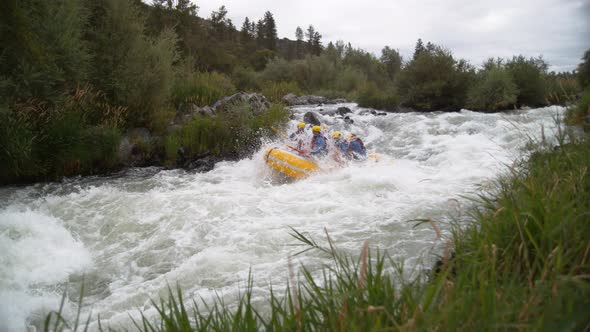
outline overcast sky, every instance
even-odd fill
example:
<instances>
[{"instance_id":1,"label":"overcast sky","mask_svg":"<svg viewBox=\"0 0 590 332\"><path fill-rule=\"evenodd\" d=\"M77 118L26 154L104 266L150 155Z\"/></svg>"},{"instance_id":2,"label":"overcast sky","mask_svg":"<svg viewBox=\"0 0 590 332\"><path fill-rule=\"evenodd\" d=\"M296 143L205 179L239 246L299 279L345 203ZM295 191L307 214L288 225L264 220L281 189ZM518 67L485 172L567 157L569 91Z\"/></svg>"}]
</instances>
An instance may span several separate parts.
<instances>
[{"instance_id":1,"label":"overcast sky","mask_svg":"<svg viewBox=\"0 0 590 332\"><path fill-rule=\"evenodd\" d=\"M310 23L322 34L324 46L330 41L342 40L379 55L382 48L386 45L399 50L405 58L411 57L417 38L450 48L456 57L466 59L478 67L488 57L509 57L513 55L542 56L551 65L550 69L556 71L571 70L575 68L586 49L590 48L590 0L490 0L486 1L468 0L353 0L193 0L199 7L199 17L207 17L224 4L234 24L240 29L245 17L257 20L269 9L276 20L279 37L294 39L296 26L301 26L304 30Z\"/></svg>"}]
</instances>

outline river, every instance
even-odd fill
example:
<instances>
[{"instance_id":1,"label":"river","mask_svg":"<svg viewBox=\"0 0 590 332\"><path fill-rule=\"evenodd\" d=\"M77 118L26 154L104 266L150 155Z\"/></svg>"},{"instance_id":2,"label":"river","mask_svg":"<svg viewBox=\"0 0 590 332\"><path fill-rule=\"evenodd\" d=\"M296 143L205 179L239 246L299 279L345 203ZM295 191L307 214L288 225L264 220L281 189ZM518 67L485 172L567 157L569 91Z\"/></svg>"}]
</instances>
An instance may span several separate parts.
<instances>
[{"instance_id":1,"label":"river","mask_svg":"<svg viewBox=\"0 0 590 332\"><path fill-rule=\"evenodd\" d=\"M186 296L212 301L220 293L228 304L235 300L251 272L254 278L254 294L260 300L266 295L270 284L276 289L284 289L288 278L288 257L302 249L291 236L291 227L307 233L319 242L325 243L325 228L339 249L357 255L366 239L371 249L383 250L416 272L429 265L441 244L429 224L414 227L413 219L432 218L448 234L450 219L460 220L469 204L467 197L486 187L516 160L525 156L531 139L540 139L542 131L549 137L556 131L555 117L565 112L560 106L505 113L487 114L464 111L456 113L410 113L375 116L352 104L322 106L325 111L348 105L353 111L354 124L346 124L340 116L320 116L321 120L332 130L355 133L363 139L369 151L382 155L378 162L353 163L347 167L317 174L299 182L279 183L263 162L263 148L278 145L278 141L264 143L264 147L250 158L234 162L220 162L210 172L200 173L152 168L130 169L112 176L68 178L58 183L41 183L23 187L0 187L0 330L26 331L28 326L40 324L48 310L58 309L63 290L70 289L64 313L75 314L79 286L84 278L85 290L82 314L94 313L92 327L96 327L96 313L100 313L103 326L131 327L129 316L138 317L140 308L150 315L155 314L149 301L166 295L168 286L180 285ZM303 264L316 270L330 261L320 253L308 252L295 258L295 266ZM296 107L290 125L292 130L305 112L320 107Z\"/></svg>"}]
</instances>

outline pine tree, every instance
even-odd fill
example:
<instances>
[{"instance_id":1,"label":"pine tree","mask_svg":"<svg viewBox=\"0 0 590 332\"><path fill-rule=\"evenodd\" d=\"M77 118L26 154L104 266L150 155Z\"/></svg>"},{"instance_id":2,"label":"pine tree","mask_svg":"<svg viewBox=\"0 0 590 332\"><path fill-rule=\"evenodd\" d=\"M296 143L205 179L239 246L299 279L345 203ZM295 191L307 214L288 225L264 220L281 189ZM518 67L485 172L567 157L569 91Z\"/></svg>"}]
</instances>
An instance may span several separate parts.
<instances>
[{"instance_id":1,"label":"pine tree","mask_svg":"<svg viewBox=\"0 0 590 332\"><path fill-rule=\"evenodd\" d=\"M251 32L250 34L251 25L250 21L248 17L246 17L242 25L240 32L240 42L245 46L249 46L251 43L253 38L252 37Z\"/></svg>"},{"instance_id":2,"label":"pine tree","mask_svg":"<svg viewBox=\"0 0 590 332\"><path fill-rule=\"evenodd\" d=\"M382 54L380 60L385 66L389 77L392 81L396 77L400 70L401 70L402 58L398 51L391 48L387 46L382 49Z\"/></svg>"},{"instance_id":3,"label":"pine tree","mask_svg":"<svg viewBox=\"0 0 590 332\"><path fill-rule=\"evenodd\" d=\"M322 35L317 31L315 31L315 32L312 39L312 54L320 56L319 55L321 54L323 46L322 48L322 44L321 41Z\"/></svg>"},{"instance_id":4,"label":"pine tree","mask_svg":"<svg viewBox=\"0 0 590 332\"><path fill-rule=\"evenodd\" d=\"M264 48L265 40L264 21L261 19L257 21L256 26L256 41L259 48Z\"/></svg>"},{"instance_id":5,"label":"pine tree","mask_svg":"<svg viewBox=\"0 0 590 332\"><path fill-rule=\"evenodd\" d=\"M302 29L298 26L297 27L295 32L296 40L296 58L300 59L301 58L303 57L304 51L304 34Z\"/></svg>"},{"instance_id":6,"label":"pine tree","mask_svg":"<svg viewBox=\"0 0 590 332\"><path fill-rule=\"evenodd\" d=\"M276 25L273 15L269 10L264 15L263 21L264 27L264 44L265 48L276 51L277 36L277 32Z\"/></svg>"},{"instance_id":7,"label":"pine tree","mask_svg":"<svg viewBox=\"0 0 590 332\"><path fill-rule=\"evenodd\" d=\"M314 25L309 25L305 34L305 35L307 38L307 53L313 54L313 43L315 32L315 28L312 26Z\"/></svg>"},{"instance_id":8,"label":"pine tree","mask_svg":"<svg viewBox=\"0 0 590 332\"><path fill-rule=\"evenodd\" d=\"M413 55L413 59L416 60L420 54L426 50L422 41L420 37L417 41L415 48L415 51Z\"/></svg>"}]
</instances>

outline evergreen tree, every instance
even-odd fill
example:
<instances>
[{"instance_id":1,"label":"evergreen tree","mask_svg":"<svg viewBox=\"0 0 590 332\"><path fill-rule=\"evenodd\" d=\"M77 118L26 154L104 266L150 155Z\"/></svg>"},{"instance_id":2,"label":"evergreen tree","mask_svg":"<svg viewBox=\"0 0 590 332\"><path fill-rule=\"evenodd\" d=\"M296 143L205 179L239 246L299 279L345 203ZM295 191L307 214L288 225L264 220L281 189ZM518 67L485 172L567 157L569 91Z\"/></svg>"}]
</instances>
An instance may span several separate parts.
<instances>
[{"instance_id":1,"label":"evergreen tree","mask_svg":"<svg viewBox=\"0 0 590 332\"><path fill-rule=\"evenodd\" d=\"M398 51L391 48L387 46L382 49L382 54L380 60L385 66L389 78L393 81L401 69L402 62L402 58Z\"/></svg>"},{"instance_id":2,"label":"evergreen tree","mask_svg":"<svg viewBox=\"0 0 590 332\"><path fill-rule=\"evenodd\" d=\"M213 11L210 16L210 19L214 34L219 39L223 40L225 36L225 32L228 26L228 22L231 22L227 18L227 8L223 5L217 11Z\"/></svg>"},{"instance_id":3,"label":"evergreen tree","mask_svg":"<svg viewBox=\"0 0 590 332\"><path fill-rule=\"evenodd\" d=\"M315 31L315 27L314 29L313 25L309 25L305 34L305 35L307 38L307 53L313 53L313 46Z\"/></svg>"},{"instance_id":4,"label":"evergreen tree","mask_svg":"<svg viewBox=\"0 0 590 332\"><path fill-rule=\"evenodd\" d=\"M322 45L321 41L322 35L317 31L315 31L312 41L312 54L319 56L321 54L322 50Z\"/></svg>"},{"instance_id":5,"label":"evergreen tree","mask_svg":"<svg viewBox=\"0 0 590 332\"><path fill-rule=\"evenodd\" d=\"M256 40L258 47L263 48L264 48L265 40L264 22L261 18L256 24Z\"/></svg>"},{"instance_id":6,"label":"evergreen tree","mask_svg":"<svg viewBox=\"0 0 590 332\"><path fill-rule=\"evenodd\" d=\"M428 43L427 41L426 47L426 51L431 53L435 51L436 47L434 44L429 41Z\"/></svg>"},{"instance_id":7,"label":"evergreen tree","mask_svg":"<svg viewBox=\"0 0 590 332\"><path fill-rule=\"evenodd\" d=\"M415 51L413 55L413 59L416 60L420 54L426 50L422 41L420 37L417 41L415 48Z\"/></svg>"},{"instance_id":8,"label":"evergreen tree","mask_svg":"<svg viewBox=\"0 0 590 332\"><path fill-rule=\"evenodd\" d=\"M583 58L582 57L583 62L580 63L577 68L577 75L580 86L583 88L590 86L590 49L589 49L585 51Z\"/></svg>"},{"instance_id":9,"label":"evergreen tree","mask_svg":"<svg viewBox=\"0 0 590 332\"><path fill-rule=\"evenodd\" d=\"M270 49L268 50L276 51L277 35L276 23L272 14L269 10L264 15L263 21L264 31L264 41L263 43L265 48Z\"/></svg>"},{"instance_id":10,"label":"evergreen tree","mask_svg":"<svg viewBox=\"0 0 590 332\"><path fill-rule=\"evenodd\" d=\"M251 34L251 25L250 21L248 17L246 17L242 25L240 32L240 40L241 44L247 47L251 45L253 38Z\"/></svg>"},{"instance_id":11,"label":"evergreen tree","mask_svg":"<svg viewBox=\"0 0 590 332\"><path fill-rule=\"evenodd\" d=\"M300 59L301 58L303 57L304 51L304 34L302 29L298 26L297 27L295 32L296 42L296 58Z\"/></svg>"}]
</instances>

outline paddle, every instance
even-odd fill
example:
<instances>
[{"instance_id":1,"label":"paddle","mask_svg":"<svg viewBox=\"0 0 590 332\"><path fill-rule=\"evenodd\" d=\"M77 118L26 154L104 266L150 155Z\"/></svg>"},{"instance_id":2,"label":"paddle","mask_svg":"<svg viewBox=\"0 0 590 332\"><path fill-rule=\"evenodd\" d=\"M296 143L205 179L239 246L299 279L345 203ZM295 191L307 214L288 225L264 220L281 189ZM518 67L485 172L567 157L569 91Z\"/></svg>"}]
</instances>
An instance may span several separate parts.
<instances>
[{"instance_id":1,"label":"paddle","mask_svg":"<svg viewBox=\"0 0 590 332\"><path fill-rule=\"evenodd\" d=\"M270 128L285 139L288 140L290 138L283 133L275 128L271 126ZM308 154L305 152L301 150L287 144L286 145L286 146L303 155L307 156Z\"/></svg>"}]
</instances>

